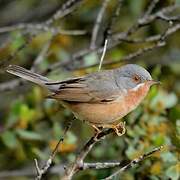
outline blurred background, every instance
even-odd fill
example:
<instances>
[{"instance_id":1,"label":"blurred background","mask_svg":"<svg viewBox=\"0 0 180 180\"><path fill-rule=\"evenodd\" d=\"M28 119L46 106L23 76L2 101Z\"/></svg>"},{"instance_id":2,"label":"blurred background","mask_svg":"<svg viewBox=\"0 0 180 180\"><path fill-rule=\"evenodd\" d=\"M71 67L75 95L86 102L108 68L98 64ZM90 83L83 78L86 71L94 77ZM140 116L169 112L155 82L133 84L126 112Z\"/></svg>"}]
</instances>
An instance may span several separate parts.
<instances>
[{"instance_id":1,"label":"blurred background","mask_svg":"<svg viewBox=\"0 0 180 180\"><path fill-rule=\"evenodd\" d=\"M133 1L129 0L120 1L116 0L104 1L89 0L69 1L73 4L67 5L67 0L0 0L0 101L0 179L24 180L33 178L35 174L34 158L38 159L40 163L47 160L62 134L64 129L73 116L69 110L65 109L55 100L45 99L47 93L44 89L6 73L3 69L9 64L17 64L54 79L62 80L71 77L78 76L97 71L101 55L101 51L105 39L108 39L108 49L101 69L108 69L121 66L126 63L136 63L146 68L152 74L153 78L161 81L163 85L153 87L143 102L138 108L123 119L126 123L127 131L123 137L112 134L96 145L86 158L86 162L106 162L115 160L121 161L122 165L157 146L164 145L163 151L152 156L136 167L124 172L120 178L124 180L147 179L153 180L166 179L178 180L180 169L180 105L178 101L180 94L180 36L179 25L180 0L159 0L150 14L153 14L169 6L178 6L174 10L161 17L156 18L142 27L137 27L137 31L130 32L124 40L116 38L118 34L129 30L148 9L152 1L144 0ZM93 129L79 120L75 120L55 158L53 167L45 178L54 180L59 179L63 173L63 166L73 161L79 149L94 133ZM75 175L74 179L101 179L111 174L116 168L101 170L86 170ZM103 6L106 6L102 15L95 43L92 42L92 36L99 13ZM168 29L175 27L179 28L169 34L166 39L162 39ZM127 56L140 50L144 52L132 57ZM161 47L155 43L162 40L167 43ZM152 50L145 49L152 46ZM167 17L172 17L171 22ZM158 38L161 33L162 38Z\"/></svg>"}]
</instances>

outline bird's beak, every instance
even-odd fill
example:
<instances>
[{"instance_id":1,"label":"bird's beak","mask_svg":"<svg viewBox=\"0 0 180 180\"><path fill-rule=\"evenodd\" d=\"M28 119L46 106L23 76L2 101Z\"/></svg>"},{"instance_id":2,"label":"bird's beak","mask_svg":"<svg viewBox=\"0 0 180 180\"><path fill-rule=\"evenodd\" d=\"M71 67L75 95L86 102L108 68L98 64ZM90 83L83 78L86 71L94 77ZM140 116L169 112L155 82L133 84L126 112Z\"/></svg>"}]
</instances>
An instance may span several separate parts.
<instances>
[{"instance_id":1,"label":"bird's beak","mask_svg":"<svg viewBox=\"0 0 180 180\"><path fill-rule=\"evenodd\" d=\"M150 85L162 84L160 83L162 82L154 80L150 80L148 81Z\"/></svg>"}]
</instances>

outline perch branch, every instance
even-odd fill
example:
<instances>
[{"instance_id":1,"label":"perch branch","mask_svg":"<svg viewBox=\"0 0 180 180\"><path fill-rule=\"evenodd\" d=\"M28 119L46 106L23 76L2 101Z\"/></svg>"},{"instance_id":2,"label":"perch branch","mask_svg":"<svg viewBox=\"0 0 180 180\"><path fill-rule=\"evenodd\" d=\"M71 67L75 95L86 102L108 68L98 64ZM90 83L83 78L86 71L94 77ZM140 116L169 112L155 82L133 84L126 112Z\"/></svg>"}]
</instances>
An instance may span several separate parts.
<instances>
[{"instance_id":1,"label":"perch branch","mask_svg":"<svg viewBox=\"0 0 180 180\"><path fill-rule=\"evenodd\" d=\"M113 132L113 130L112 129L108 129L103 131L98 134L96 134L91 138L90 139L84 146L81 150L79 154L77 155L76 159L72 164L67 167L66 166L65 174L62 178L62 180L68 180L72 179L73 175L79 171L83 167L83 163L85 158L90 151L97 142L103 139L109 134Z\"/></svg>"}]
</instances>

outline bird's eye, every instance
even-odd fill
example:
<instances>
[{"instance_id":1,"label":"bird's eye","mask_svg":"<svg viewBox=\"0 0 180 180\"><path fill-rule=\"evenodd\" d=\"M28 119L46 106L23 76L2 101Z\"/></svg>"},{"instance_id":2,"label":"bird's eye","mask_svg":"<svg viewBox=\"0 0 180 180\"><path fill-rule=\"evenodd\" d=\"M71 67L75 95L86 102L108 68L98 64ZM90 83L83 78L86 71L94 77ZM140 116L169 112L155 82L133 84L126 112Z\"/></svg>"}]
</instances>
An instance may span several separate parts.
<instances>
[{"instance_id":1,"label":"bird's eye","mask_svg":"<svg viewBox=\"0 0 180 180\"><path fill-rule=\"evenodd\" d=\"M142 80L140 78L136 73L133 77L133 81L137 83L138 83Z\"/></svg>"}]
</instances>

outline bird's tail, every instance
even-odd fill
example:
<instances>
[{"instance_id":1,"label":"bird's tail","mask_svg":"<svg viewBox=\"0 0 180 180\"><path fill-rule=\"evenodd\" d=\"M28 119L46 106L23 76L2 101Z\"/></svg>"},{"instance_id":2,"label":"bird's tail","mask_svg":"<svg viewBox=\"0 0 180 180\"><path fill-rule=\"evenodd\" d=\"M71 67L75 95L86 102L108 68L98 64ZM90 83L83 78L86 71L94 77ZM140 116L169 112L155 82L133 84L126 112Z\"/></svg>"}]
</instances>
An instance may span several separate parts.
<instances>
[{"instance_id":1,"label":"bird's tail","mask_svg":"<svg viewBox=\"0 0 180 180\"><path fill-rule=\"evenodd\" d=\"M51 80L41 75L35 73L16 65L9 65L6 70L7 72L20 77L27 80L35 83L42 86L46 86L46 82L47 83L51 82Z\"/></svg>"}]
</instances>

